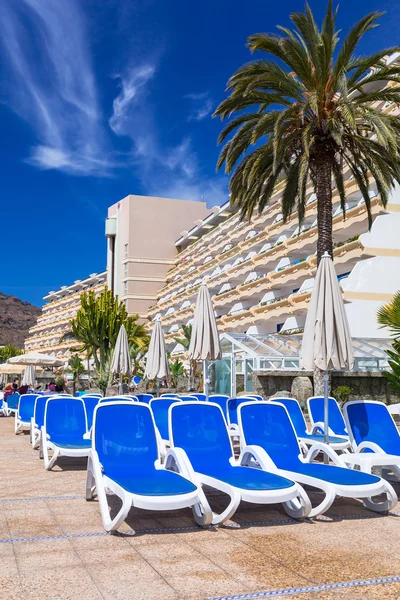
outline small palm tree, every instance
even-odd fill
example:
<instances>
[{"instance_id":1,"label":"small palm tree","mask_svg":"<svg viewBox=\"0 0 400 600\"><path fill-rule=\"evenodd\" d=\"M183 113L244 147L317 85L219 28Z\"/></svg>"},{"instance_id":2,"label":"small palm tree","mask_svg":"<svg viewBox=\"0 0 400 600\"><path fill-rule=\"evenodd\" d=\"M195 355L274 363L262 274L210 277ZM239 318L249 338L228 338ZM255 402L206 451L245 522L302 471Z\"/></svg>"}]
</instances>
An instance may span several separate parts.
<instances>
[{"instance_id":1,"label":"small palm tree","mask_svg":"<svg viewBox=\"0 0 400 600\"><path fill-rule=\"evenodd\" d=\"M389 193L395 182L400 182L399 150L400 144L400 122L395 116L382 113L373 104L390 101L400 106L400 64L385 62L385 56L400 49L386 48L367 57L355 56L358 44L366 32L377 26L376 20L384 13L372 13L360 20L351 30L339 47L339 33L335 25L337 11L329 0L322 27L318 28L308 4L304 12L290 15L294 30L279 26L280 36L262 33L249 36L248 45L252 52L260 51L268 55L267 60L259 59L240 68L228 82L229 97L220 104L215 113L223 120L235 115L219 136L219 144L235 133L222 149L217 167L224 165L227 173L232 174L230 182L231 202L240 208L242 217L250 218L256 208L261 213L268 203L278 183L286 178L281 199L284 221L296 210L300 224L304 217L308 184L312 184L317 197L318 227L317 260L327 251L332 257L332 180L336 186L344 213L346 197L343 174L347 171L352 175L365 201L370 226L372 222L369 197L370 177L374 180L383 206L387 203Z\"/></svg>"}]
</instances>

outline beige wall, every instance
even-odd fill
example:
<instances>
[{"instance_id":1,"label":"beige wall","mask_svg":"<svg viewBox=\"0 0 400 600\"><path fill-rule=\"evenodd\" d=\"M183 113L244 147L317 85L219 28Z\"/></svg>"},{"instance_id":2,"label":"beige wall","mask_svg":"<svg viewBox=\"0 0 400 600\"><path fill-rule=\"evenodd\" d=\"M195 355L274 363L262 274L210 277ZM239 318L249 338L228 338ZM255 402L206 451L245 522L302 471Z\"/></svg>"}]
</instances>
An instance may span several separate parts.
<instances>
[{"instance_id":1,"label":"beige wall","mask_svg":"<svg viewBox=\"0 0 400 600\"><path fill-rule=\"evenodd\" d=\"M209 212L204 202L164 198L129 195L109 208L107 217L116 219L115 262L115 292L126 301L128 312L140 314L144 318L150 305L154 304L157 292L163 287L167 271L172 267L176 252L175 241L180 237L181 232L191 227L196 220L205 218ZM110 278L110 250L108 250L108 273ZM127 274L124 266L128 262ZM128 252L126 257L126 243L128 247ZM149 296L145 300L140 296Z\"/></svg>"}]
</instances>

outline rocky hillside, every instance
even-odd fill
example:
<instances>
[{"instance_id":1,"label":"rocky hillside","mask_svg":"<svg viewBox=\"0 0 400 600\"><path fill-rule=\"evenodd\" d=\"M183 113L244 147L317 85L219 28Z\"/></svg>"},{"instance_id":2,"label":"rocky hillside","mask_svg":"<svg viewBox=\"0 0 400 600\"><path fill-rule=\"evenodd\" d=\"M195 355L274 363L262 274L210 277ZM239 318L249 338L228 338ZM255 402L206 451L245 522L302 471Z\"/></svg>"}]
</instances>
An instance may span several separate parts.
<instances>
[{"instance_id":1,"label":"rocky hillside","mask_svg":"<svg viewBox=\"0 0 400 600\"><path fill-rule=\"evenodd\" d=\"M41 309L27 302L23 302L18 298L14 296L8 296L0 292L0 346L10 344L23 348L24 341L28 333L28 329L34 325L38 316L41 314Z\"/></svg>"}]
</instances>

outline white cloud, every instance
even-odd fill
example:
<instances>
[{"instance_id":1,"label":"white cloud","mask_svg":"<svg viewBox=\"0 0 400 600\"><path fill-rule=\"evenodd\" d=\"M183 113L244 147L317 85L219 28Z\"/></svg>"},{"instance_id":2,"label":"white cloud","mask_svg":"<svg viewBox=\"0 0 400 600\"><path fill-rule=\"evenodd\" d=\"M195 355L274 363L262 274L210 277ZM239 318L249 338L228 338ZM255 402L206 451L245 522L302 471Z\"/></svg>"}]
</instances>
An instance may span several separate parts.
<instances>
[{"instance_id":1,"label":"white cloud","mask_svg":"<svg viewBox=\"0 0 400 600\"><path fill-rule=\"evenodd\" d=\"M109 121L110 126L115 133L119 135L123 135L129 132L129 127L131 119L130 107L136 102L145 91L146 85L153 77L155 73L155 65L151 64L147 64L135 69L131 69L129 73L125 76L117 75L116 77L121 81L121 93L113 100L113 113Z\"/></svg>"},{"instance_id":2,"label":"white cloud","mask_svg":"<svg viewBox=\"0 0 400 600\"><path fill-rule=\"evenodd\" d=\"M147 193L160 196L198 200L205 199L209 205L220 204L228 199L226 177L207 178L202 174L197 155L193 148L191 137L187 135L174 146L166 147L160 142L156 120L156 113L151 101L150 84L156 73L156 65L151 62L130 69L124 74L118 76L120 80L120 91L113 103L113 111L109 121L111 127L117 135L131 137L133 158L137 173ZM187 96L193 102L200 102L203 107L209 99L207 93ZM200 114L200 106L195 109Z\"/></svg>"},{"instance_id":3,"label":"white cloud","mask_svg":"<svg viewBox=\"0 0 400 600\"><path fill-rule=\"evenodd\" d=\"M2 40L8 60L7 94L11 108L30 124L39 142L32 149L28 161L41 169L56 169L70 173L82 175L92 174L107 175L114 162L103 157L111 155L105 151L106 143L99 107L95 82L83 16L75 0L64 2L57 0L21 0L17 2L0 2L0 14L3 32Z\"/></svg>"},{"instance_id":4,"label":"white cloud","mask_svg":"<svg viewBox=\"0 0 400 600\"><path fill-rule=\"evenodd\" d=\"M188 94L184 97L192 101L192 109L188 117L188 121L200 121L202 120L211 114L213 107L213 103L210 97L208 92L203 92L201 93L196 93Z\"/></svg>"}]
</instances>

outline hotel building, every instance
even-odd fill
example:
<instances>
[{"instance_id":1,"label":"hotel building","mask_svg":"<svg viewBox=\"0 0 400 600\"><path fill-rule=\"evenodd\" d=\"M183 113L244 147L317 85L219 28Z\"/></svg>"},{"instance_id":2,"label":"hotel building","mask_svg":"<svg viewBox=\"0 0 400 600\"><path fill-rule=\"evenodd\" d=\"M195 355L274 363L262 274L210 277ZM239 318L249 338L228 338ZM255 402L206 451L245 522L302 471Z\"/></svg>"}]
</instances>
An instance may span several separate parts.
<instances>
[{"instance_id":1,"label":"hotel building","mask_svg":"<svg viewBox=\"0 0 400 600\"><path fill-rule=\"evenodd\" d=\"M176 240L176 256L174 265L167 274L167 284L158 292L157 301L148 310L149 320L160 315L166 334L166 340L172 349L181 326L192 322L196 297L201 282L206 281L211 294L220 332L257 334L302 333L316 273L317 205L315 194L310 192L304 222L299 230L296 216L283 223L280 204L281 186L276 192L268 208L248 221L241 221L239 215L228 203L213 210L202 222L198 222ZM379 197L373 187L370 192L373 223L369 232L365 203L353 179L349 176L346 182L347 199L346 218L342 214L338 194L334 193L333 212L334 264L342 288L352 336L360 338L388 338L388 332L379 328L376 317L378 307L389 301L400 286L400 187L394 190L385 209L381 206Z\"/></svg>"},{"instance_id":2,"label":"hotel building","mask_svg":"<svg viewBox=\"0 0 400 600\"><path fill-rule=\"evenodd\" d=\"M38 317L36 325L30 328L28 337L25 341L25 352L39 352L49 354L63 360L68 360L72 349L80 346L81 344L68 335L71 331L70 321L74 318L80 306L80 298L82 293L92 289L97 296L105 289L106 272L94 273L84 280L77 280L71 285L62 287L57 291L51 291L43 298L46 302L42 309L42 314ZM65 335L66 339L62 340Z\"/></svg>"},{"instance_id":3,"label":"hotel building","mask_svg":"<svg viewBox=\"0 0 400 600\"><path fill-rule=\"evenodd\" d=\"M205 203L193 201L154 197L129 195L109 208L106 223L106 235L108 239L107 270L107 286L124 301L130 314L139 314L140 320L146 320L148 307L156 301L159 290L165 285L167 272L174 266L176 257L175 239L179 236L188 234L182 232L193 222L202 223L208 212Z\"/></svg>"}]
</instances>

